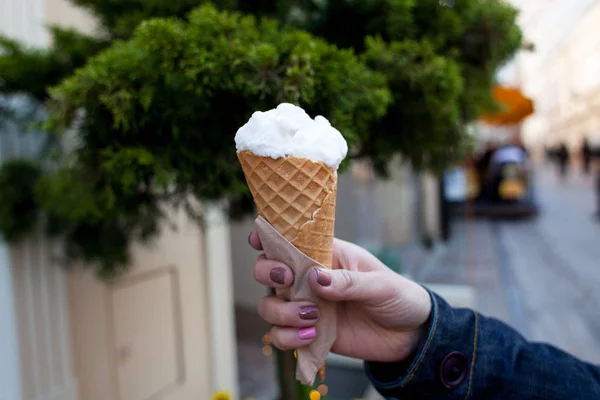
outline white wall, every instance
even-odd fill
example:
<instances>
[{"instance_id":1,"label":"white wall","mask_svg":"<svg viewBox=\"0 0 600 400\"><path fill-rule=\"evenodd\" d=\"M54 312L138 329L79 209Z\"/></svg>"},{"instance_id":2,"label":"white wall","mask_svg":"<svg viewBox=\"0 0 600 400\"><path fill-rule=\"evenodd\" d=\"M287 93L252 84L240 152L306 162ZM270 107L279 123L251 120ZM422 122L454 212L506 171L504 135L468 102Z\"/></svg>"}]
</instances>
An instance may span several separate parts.
<instances>
[{"instance_id":1,"label":"white wall","mask_svg":"<svg viewBox=\"0 0 600 400\"><path fill-rule=\"evenodd\" d=\"M2 327L0 331L0 388L3 400L22 400L21 367L19 349L19 330L17 322L13 269L10 259L8 246L0 240L0 323ZM46 37L43 27L43 0L0 0L0 32L12 38L22 40L29 44L36 45L43 45ZM0 135L0 162L15 155L20 152L20 144L16 136L3 131Z\"/></svg>"},{"instance_id":2,"label":"white wall","mask_svg":"<svg viewBox=\"0 0 600 400\"><path fill-rule=\"evenodd\" d=\"M68 0L44 0L46 9L45 16L45 22L48 24L54 24L74 28L81 32L92 34L96 31L97 25L92 17L82 9L74 7Z\"/></svg>"},{"instance_id":3,"label":"white wall","mask_svg":"<svg viewBox=\"0 0 600 400\"><path fill-rule=\"evenodd\" d=\"M0 294L3 298L0 302L0 319L2 323L2 331L0 335L0 348L3 349L0 359L1 370L7 370L6 374L0 372L1 378L10 381L0 385L2 392L10 393L18 399L55 400L71 400L75 398L76 386L72 371L65 289L65 275L63 269L55 263L54 244L45 239L43 235L38 233L9 248L6 244L0 242ZM36 154L40 144L39 137L34 134L19 135L17 132L0 132L0 163L16 157L29 157Z\"/></svg>"},{"instance_id":4,"label":"white wall","mask_svg":"<svg viewBox=\"0 0 600 400\"><path fill-rule=\"evenodd\" d=\"M46 45L48 38L44 25L45 21L45 7L44 0L0 0L0 31L5 35L25 42L30 45L41 46Z\"/></svg>"},{"instance_id":5,"label":"white wall","mask_svg":"<svg viewBox=\"0 0 600 400\"><path fill-rule=\"evenodd\" d=\"M15 311L12 270L9 259L8 249L5 244L0 242L0 319L2 327L0 330L0 386L3 400L21 400L21 385L19 355L18 351L19 345L17 337L17 331Z\"/></svg>"},{"instance_id":6,"label":"white wall","mask_svg":"<svg viewBox=\"0 0 600 400\"><path fill-rule=\"evenodd\" d=\"M23 400L76 400L77 386L73 373L66 290L65 272L60 264L55 263L58 258L58 246L39 232L18 244L11 246L11 264L14 276L14 292L18 327Z\"/></svg>"},{"instance_id":7,"label":"white wall","mask_svg":"<svg viewBox=\"0 0 600 400\"><path fill-rule=\"evenodd\" d=\"M5 400L71 400L76 398L76 385L72 373L68 319L64 286L65 280L64 271L52 261L53 245L40 235L34 235L19 244L10 248L0 241L0 319L2 328L0 332L0 399ZM48 22L55 22L47 18L47 7L57 5L55 0L20 0L0 0L0 32L29 46L46 47L50 39L45 26ZM7 131L0 133L0 162L16 157L26 157L35 154L40 143L40 136L34 134L26 135Z\"/></svg>"}]
</instances>

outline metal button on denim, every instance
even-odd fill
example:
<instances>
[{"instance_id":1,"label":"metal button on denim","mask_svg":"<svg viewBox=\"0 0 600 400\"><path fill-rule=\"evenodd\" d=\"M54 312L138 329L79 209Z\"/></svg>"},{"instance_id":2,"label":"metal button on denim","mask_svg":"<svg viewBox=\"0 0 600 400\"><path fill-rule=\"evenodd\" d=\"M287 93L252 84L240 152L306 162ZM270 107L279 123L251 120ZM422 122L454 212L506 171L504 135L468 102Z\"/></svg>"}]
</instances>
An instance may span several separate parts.
<instances>
[{"instance_id":1,"label":"metal button on denim","mask_svg":"<svg viewBox=\"0 0 600 400\"><path fill-rule=\"evenodd\" d=\"M440 366L440 378L443 385L448 388L454 388L461 384L467 376L468 367L468 362L466 356L460 352L452 352L445 357Z\"/></svg>"}]
</instances>

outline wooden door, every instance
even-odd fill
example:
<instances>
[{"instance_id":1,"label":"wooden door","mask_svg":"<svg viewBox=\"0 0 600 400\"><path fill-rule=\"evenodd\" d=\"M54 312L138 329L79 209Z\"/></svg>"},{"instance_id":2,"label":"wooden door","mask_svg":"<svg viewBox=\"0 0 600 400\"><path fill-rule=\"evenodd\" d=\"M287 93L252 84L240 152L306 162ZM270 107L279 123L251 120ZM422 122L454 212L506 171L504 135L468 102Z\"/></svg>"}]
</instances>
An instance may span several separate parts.
<instances>
[{"instance_id":1,"label":"wooden door","mask_svg":"<svg viewBox=\"0 0 600 400\"><path fill-rule=\"evenodd\" d=\"M166 226L161 236L150 245L133 248L133 261L128 273L111 285L100 282L93 274L77 269L70 274L69 284L74 360L81 400L185 400L210 398L208 311L205 281L202 233L198 226L180 213L172 217L179 227L175 232Z\"/></svg>"}]
</instances>

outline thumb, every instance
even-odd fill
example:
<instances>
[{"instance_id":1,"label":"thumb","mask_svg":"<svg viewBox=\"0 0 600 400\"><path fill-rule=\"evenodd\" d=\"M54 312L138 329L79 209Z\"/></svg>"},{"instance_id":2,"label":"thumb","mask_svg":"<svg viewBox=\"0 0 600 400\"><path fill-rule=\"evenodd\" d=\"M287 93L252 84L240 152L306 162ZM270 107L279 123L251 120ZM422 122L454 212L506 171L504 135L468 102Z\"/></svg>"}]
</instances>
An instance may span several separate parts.
<instances>
[{"instance_id":1,"label":"thumb","mask_svg":"<svg viewBox=\"0 0 600 400\"><path fill-rule=\"evenodd\" d=\"M377 283L378 279L372 274L379 275L374 273L366 272L350 271L341 269L337 270L332 270L320 268L315 268L309 272L309 282L312 290L320 297L326 300L335 301L365 301L373 298L382 282Z\"/></svg>"}]
</instances>

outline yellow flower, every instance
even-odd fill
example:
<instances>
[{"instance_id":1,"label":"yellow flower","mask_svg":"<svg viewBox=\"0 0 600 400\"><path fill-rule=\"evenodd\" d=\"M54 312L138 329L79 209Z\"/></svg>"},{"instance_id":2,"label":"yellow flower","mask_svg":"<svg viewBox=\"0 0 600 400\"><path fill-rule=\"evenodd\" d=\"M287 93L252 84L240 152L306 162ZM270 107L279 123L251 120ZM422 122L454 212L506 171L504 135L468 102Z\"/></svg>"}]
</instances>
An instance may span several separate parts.
<instances>
[{"instance_id":1,"label":"yellow flower","mask_svg":"<svg viewBox=\"0 0 600 400\"><path fill-rule=\"evenodd\" d=\"M219 391L221 392L217 392L213 397L212 400L231 400L231 397L229 393L225 391Z\"/></svg>"}]
</instances>

